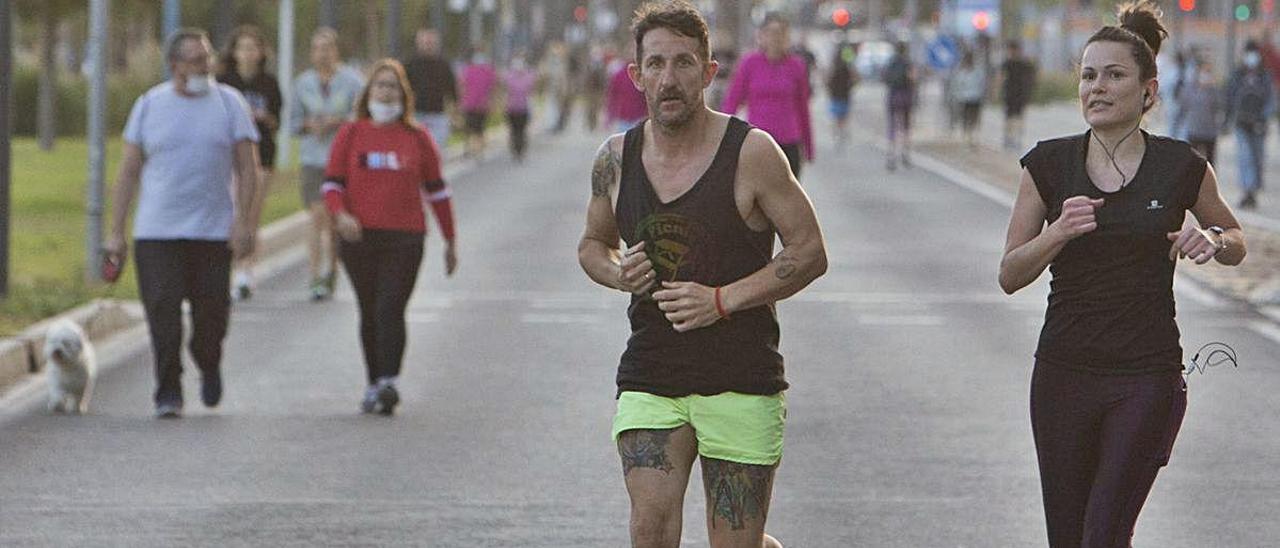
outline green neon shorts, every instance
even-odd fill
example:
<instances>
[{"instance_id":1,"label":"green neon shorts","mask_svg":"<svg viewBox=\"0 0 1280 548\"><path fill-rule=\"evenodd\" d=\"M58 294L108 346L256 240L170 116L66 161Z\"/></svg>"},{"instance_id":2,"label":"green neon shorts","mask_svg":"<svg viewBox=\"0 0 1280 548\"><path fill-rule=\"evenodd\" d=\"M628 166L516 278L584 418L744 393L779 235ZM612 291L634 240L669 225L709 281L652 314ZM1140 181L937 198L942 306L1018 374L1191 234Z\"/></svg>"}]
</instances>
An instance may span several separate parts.
<instances>
[{"instance_id":1,"label":"green neon shorts","mask_svg":"<svg viewBox=\"0 0 1280 548\"><path fill-rule=\"evenodd\" d=\"M688 424L694 429L698 445L698 454L705 457L745 464L773 466L778 463L782 457L786 403L784 393L765 396L726 392L711 396L692 395L675 398L669 398L641 392L625 391L618 398L612 433L615 443L622 432L635 429L673 429Z\"/></svg>"}]
</instances>

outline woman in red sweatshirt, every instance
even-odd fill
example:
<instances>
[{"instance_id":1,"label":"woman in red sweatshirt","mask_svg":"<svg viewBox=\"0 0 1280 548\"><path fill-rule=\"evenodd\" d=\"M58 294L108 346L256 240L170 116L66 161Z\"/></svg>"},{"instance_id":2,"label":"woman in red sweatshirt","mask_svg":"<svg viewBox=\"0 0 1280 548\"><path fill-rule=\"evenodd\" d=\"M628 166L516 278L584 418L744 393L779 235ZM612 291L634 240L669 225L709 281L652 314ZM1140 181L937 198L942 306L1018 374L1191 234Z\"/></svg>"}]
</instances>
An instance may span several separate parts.
<instances>
[{"instance_id":1,"label":"woman in red sweatshirt","mask_svg":"<svg viewBox=\"0 0 1280 548\"><path fill-rule=\"evenodd\" d=\"M385 59L372 66L371 77L357 104L357 119L343 126L335 137L325 174L324 199L341 237L340 256L355 291L360 313L360 333L369 383L360 406L363 412L390 415L400 399L396 388L406 341L405 309L414 287L423 255L425 234L424 202L429 203L446 242L445 261L446 273L451 276L457 267L455 240L450 194L441 175L440 152L431 136L413 121L414 100L403 65L393 59Z\"/></svg>"}]
</instances>

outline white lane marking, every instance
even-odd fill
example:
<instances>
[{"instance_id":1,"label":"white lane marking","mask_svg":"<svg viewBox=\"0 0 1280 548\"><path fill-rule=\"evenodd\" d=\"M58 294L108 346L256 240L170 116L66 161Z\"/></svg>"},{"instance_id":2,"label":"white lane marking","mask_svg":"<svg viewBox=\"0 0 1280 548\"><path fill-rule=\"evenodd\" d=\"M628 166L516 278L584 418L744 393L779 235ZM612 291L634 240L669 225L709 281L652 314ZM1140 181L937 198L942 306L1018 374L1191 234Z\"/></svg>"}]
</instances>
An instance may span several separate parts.
<instances>
[{"instance_id":1,"label":"white lane marking","mask_svg":"<svg viewBox=\"0 0 1280 548\"><path fill-rule=\"evenodd\" d=\"M946 325L943 317L935 315L858 315L858 322L863 325L880 326L915 327L933 327Z\"/></svg>"},{"instance_id":2,"label":"white lane marking","mask_svg":"<svg viewBox=\"0 0 1280 548\"><path fill-rule=\"evenodd\" d=\"M536 299L528 303L532 309L542 310L607 310L615 308L615 304L597 299L580 299Z\"/></svg>"},{"instance_id":3,"label":"white lane marking","mask_svg":"<svg viewBox=\"0 0 1280 548\"><path fill-rule=\"evenodd\" d=\"M783 302L843 303L859 305L881 304L885 305L904 304L921 304L930 305L953 304L1008 304L1020 301L1034 302L1042 307L1044 300L1040 297L1010 297L996 292L964 293L883 292L803 292Z\"/></svg>"},{"instance_id":4,"label":"white lane marking","mask_svg":"<svg viewBox=\"0 0 1280 548\"><path fill-rule=\"evenodd\" d=\"M926 155L914 154L912 159L920 166L940 177L994 202L1011 208L1015 202L1012 194Z\"/></svg>"},{"instance_id":5,"label":"white lane marking","mask_svg":"<svg viewBox=\"0 0 1280 548\"><path fill-rule=\"evenodd\" d=\"M522 323L541 324L600 324L605 321L599 315L591 314L571 314L528 313L520 315Z\"/></svg>"},{"instance_id":6,"label":"white lane marking","mask_svg":"<svg viewBox=\"0 0 1280 548\"><path fill-rule=\"evenodd\" d=\"M1203 285L1195 280L1184 276L1175 276L1174 291L1184 297L1189 298L1197 304L1211 308L1222 308L1227 305L1227 301L1214 293Z\"/></svg>"},{"instance_id":7,"label":"white lane marking","mask_svg":"<svg viewBox=\"0 0 1280 548\"><path fill-rule=\"evenodd\" d=\"M1251 330L1269 339L1276 344L1280 344L1280 327L1277 326L1268 322L1258 321L1253 321L1249 326Z\"/></svg>"}]
</instances>

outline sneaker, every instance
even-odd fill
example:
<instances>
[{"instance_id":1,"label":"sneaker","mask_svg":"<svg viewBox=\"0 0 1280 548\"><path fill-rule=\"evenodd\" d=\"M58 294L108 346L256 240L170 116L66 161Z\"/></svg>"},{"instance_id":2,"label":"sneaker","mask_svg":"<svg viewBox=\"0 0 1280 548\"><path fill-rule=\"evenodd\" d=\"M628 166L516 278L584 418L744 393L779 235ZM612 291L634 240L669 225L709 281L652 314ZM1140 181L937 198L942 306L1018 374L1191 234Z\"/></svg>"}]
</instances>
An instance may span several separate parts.
<instances>
[{"instance_id":1,"label":"sneaker","mask_svg":"<svg viewBox=\"0 0 1280 548\"><path fill-rule=\"evenodd\" d=\"M331 296L335 293L336 279L336 271L331 271L328 275L323 278L323 284L325 288L327 296Z\"/></svg>"},{"instance_id":2,"label":"sneaker","mask_svg":"<svg viewBox=\"0 0 1280 548\"><path fill-rule=\"evenodd\" d=\"M326 300L330 295L322 278L316 278L311 284L310 289L311 301L318 302Z\"/></svg>"},{"instance_id":3,"label":"sneaker","mask_svg":"<svg viewBox=\"0 0 1280 548\"><path fill-rule=\"evenodd\" d=\"M216 371L202 373L201 382L201 399L205 406L211 408L216 407L220 402L222 396L223 388L220 371Z\"/></svg>"},{"instance_id":4,"label":"sneaker","mask_svg":"<svg viewBox=\"0 0 1280 548\"><path fill-rule=\"evenodd\" d=\"M1256 195L1252 192L1247 192L1239 204L1239 209L1255 209L1257 205Z\"/></svg>"},{"instance_id":5,"label":"sneaker","mask_svg":"<svg viewBox=\"0 0 1280 548\"><path fill-rule=\"evenodd\" d=\"M249 300L252 295L252 280L250 275L244 271L236 272L233 295L233 299L241 301Z\"/></svg>"},{"instance_id":6,"label":"sneaker","mask_svg":"<svg viewBox=\"0 0 1280 548\"><path fill-rule=\"evenodd\" d=\"M377 401L380 406L379 412L383 415L392 415L395 407L400 401L399 395L394 383L394 379L387 377L378 380L377 389Z\"/></svg>"},{"instance_id":7,"label":"sneaker","mask_svg":"<svg viewBox=\"0 0 1280 548\"><path fill-rule=\"evenodd\" d=\"M182 407L181 403L166 402L166 403L157 404L155 412L158 419L177 419L181 417Z\"/></svg>"},{"instance_id":8,"label":"sneaker","mask_svg":"<svg viewBox=\"0 0 1280 548\"><path fill-rule=\"evenodd\" d=\"M361 413L370 414L374 412L378 403L379 388L377 384L371 384L366 389L360 405Z\"/></svg>"}]
</instances>

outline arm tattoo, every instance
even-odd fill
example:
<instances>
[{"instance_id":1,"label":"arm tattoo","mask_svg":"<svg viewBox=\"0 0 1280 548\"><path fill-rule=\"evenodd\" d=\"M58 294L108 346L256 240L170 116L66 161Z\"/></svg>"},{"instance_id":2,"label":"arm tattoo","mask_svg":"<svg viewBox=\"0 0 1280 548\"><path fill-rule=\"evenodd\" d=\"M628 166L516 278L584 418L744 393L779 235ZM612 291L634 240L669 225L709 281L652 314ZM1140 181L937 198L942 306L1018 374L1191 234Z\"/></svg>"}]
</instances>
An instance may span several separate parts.
<instances>
[{"instance_id":1,"label":"arm tattoo","mask_svg":"<svg viewBox=\"0 0 1280 548\"><path fill-rule=\"evenodd\" d=\"M778 265L775 270L775 276L781 280L785 280L794 275L798 268L798 260L790 256L784 251L775 257L774 262Z\"/></svg>"},{"instance_id":2,"label":"arm tattoo","mask_svg":"<svg viewBox=\"0 0 1280 548\"><path fill-rule=\"evenodd\" d=\"M620 169L620 161L615 152L606 144L598 154L592 169L592 197L608 197L611 189L617 180Z\"/></svg>"},{"instance_id":3,"label":"arm tattoo","mask_svg":"<svg viewBox=\"0 0 1280 548\"><path fill-rule=\"evenodd\" d=\"M707 498L711 507L713 529L718 518L729 524L732 530L744 530L747 521L765 520L770 497L772 476L774 467L768 466L744 464L702 457L704 485Z\"/></svg>"},{"instance_id":4,"label":"arm tattoo","mask_svg":"<svg viewBox=\"0 0 1280 548\"><path fill-rule=\"evenodd\" d=\"M619 438L619 451L622 461L625 475L635 468L651 468L667 473L671 472L673 466L666 454L666 450L672 430L647 430L640 429L623 432Z\"/></svg>"}]
</instances>

